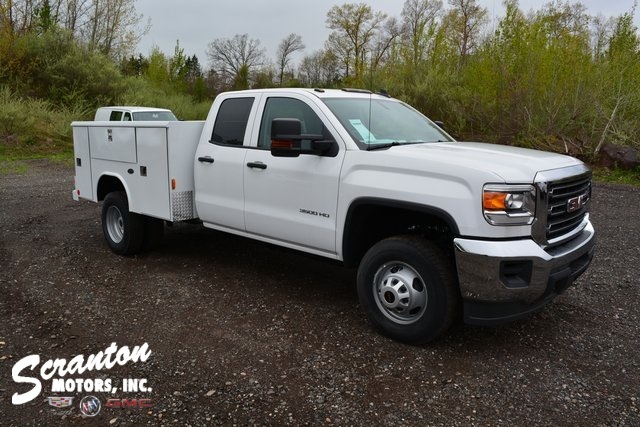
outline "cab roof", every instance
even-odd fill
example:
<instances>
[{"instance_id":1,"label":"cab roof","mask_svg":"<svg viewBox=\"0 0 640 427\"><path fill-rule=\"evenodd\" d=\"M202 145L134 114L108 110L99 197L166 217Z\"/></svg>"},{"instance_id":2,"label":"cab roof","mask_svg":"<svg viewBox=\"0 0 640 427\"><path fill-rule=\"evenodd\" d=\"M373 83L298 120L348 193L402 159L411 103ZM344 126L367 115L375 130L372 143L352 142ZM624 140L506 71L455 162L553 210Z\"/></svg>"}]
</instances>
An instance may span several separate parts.
<instances>
[{"instance_id":1,"label":"cab roof","mask_svg":"<svg viewBox=\"0 0 640 427\"><path fill-rule=\"evenodd\" d=\"M386 92L382 91L378 93L363 89L355 89L351 88L337 89L309 88L271 88L267 89L252 89L235 92L238 93L265 93L272 94L295 93L301 93L310 94L320 98L364 98L393 99Z\"/></svg>"},{"instance_id":2,"label":"cab roof","mask_svg":"<svg viewBox=\"0 0 640 427\"><path fill-rule=\"evenodd\" d=\"M113 110L120 110L127 111L132 113L139 112L146 112L163 111L170 112L171 110L163 108L150 107L130 106L108 106L106 107L101 107L98 109Z\"/></svg>"}]
</instances>

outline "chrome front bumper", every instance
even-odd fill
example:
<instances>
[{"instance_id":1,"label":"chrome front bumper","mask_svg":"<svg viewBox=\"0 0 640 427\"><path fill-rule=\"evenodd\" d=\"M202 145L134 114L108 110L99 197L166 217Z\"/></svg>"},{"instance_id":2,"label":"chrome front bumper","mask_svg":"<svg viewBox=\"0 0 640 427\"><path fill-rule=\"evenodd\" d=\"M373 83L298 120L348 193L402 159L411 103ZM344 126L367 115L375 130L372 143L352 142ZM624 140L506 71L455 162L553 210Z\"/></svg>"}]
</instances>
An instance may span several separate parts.
<instances>
[{"instance_id":1,"label":"chrome front bumper","mask_svg":"<svg viewBox=\"0 0 640 427\"><path fill-rule=\"evenodd\" d=\"M581 274L586 270L593 256L595 240L595 234L592 224L587 220L585 226L579 234L571 240L553 248L544 249L531 239L503 241L487 241L458 238L454 239L454 243L459 285L464 304L466 322L476 324L502 323L520 318L539 308L561 293Z\"/></svg>"}]
</instances>

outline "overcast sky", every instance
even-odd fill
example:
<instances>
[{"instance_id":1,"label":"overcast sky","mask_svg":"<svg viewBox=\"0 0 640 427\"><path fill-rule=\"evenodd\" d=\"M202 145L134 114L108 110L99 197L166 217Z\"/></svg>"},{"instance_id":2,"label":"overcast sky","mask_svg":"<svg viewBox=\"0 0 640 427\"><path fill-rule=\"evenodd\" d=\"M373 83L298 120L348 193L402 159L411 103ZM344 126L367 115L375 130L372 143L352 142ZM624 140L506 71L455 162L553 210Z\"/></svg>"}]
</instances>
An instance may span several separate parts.
<instances>
[{"instance_id":1,"label":"overcast sky","mask_svg":"<svg viewBox=\"0 0 640 427\"><path fill-rule=\"evenodd\" d=\"M144 15L145 22L150 19L150 30L138 46L138 51L144 55L149 55L153 46L157 46L168 55L172 55L178 39L186 55L197 55L204 68L209 62L205 52L208 44L216 38L231 38L237 34L247 33L252 38L259 39L268 57L273 60L279 42L290 33L300 34L307 48L296 59L322 48L329 33L325 23L328 10L334 5L342 5L345 1L298 0L232 0L222 1L200 0L163 1L155 0L137 0L137 11ZM618 16L631 10L634 0L581 0L591 15ZM404 0L349 0L350 3L366 2L376 11L381 11L391 16L400 17ZM479 0L479 3L488 9L491 21L495 23L504 12L501 0ZM539 9L548 1L520 0L520 8L526 12ZM635 16L635 26L640 26L639 11Z\"/></svg>"}]
</instances>

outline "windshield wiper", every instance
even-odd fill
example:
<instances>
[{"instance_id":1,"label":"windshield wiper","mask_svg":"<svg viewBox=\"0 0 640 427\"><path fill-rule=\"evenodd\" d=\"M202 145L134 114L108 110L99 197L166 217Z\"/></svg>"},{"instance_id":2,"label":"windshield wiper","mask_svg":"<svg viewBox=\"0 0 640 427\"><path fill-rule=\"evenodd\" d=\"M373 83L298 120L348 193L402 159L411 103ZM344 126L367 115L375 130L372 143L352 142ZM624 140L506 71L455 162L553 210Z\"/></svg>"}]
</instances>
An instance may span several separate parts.
<instances>
[{"instance_id":1,"label":"windshield wiper","mask_svg":"<svg viewBox=\"0 0 640 427\"><path fill-rule=\"evenodd\" d=\"M403 145L401 143L397 141L392 141L394 142L381 144L370 145L367 147L367 151L372 151L376 150L385 149L396 146L401 145Z\"/></svg>"},{"instance_id":2,"label":"windshield wiper","mask_svg":"<svg viewBox=\"0 0 640 427\"><path fill-rule=\"evenodd\" d=\"M426 142L424 141L406 141L404 142L394 141L390 143L378 144L371 144L367 147L367 151L371 151L376 150L385 149L396 146L403 145L407 145L422 144ZM438 142L446 142L444 141L435 141Z\"/></svg>"}]
</instances>

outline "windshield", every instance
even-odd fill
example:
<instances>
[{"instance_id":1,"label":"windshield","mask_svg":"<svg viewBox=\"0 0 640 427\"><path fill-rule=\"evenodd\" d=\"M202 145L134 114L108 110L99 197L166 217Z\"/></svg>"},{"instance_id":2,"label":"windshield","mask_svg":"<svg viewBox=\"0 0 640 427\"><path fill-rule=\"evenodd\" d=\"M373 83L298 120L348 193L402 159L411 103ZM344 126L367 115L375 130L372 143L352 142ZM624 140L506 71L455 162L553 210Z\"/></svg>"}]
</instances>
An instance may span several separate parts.
<instances>
[{"instance_id":1,"label":"windshield","mask_svg":"<svg viewBox=\"0 0 640 427\"><path fill-rule=\"evenodd\" d=\"M135 121L177 121L177 119L173 113L169 111L150 111L148 112L139 112L133 113L133 117Z\"/></svg>"},{"instance_id":2,"label":"windshield","mask_svg":"<svg viewBox=\"0 0 640 427\"><path fill-rule=\"evenodd\" d=\"M414 109L403 103L397 101L362 98L325 98L324 102L337 117L361 149L369 149L389 144L398 145L429 142L446 142L453 141L440 128Z\"/></svg>"}]
</instances>

